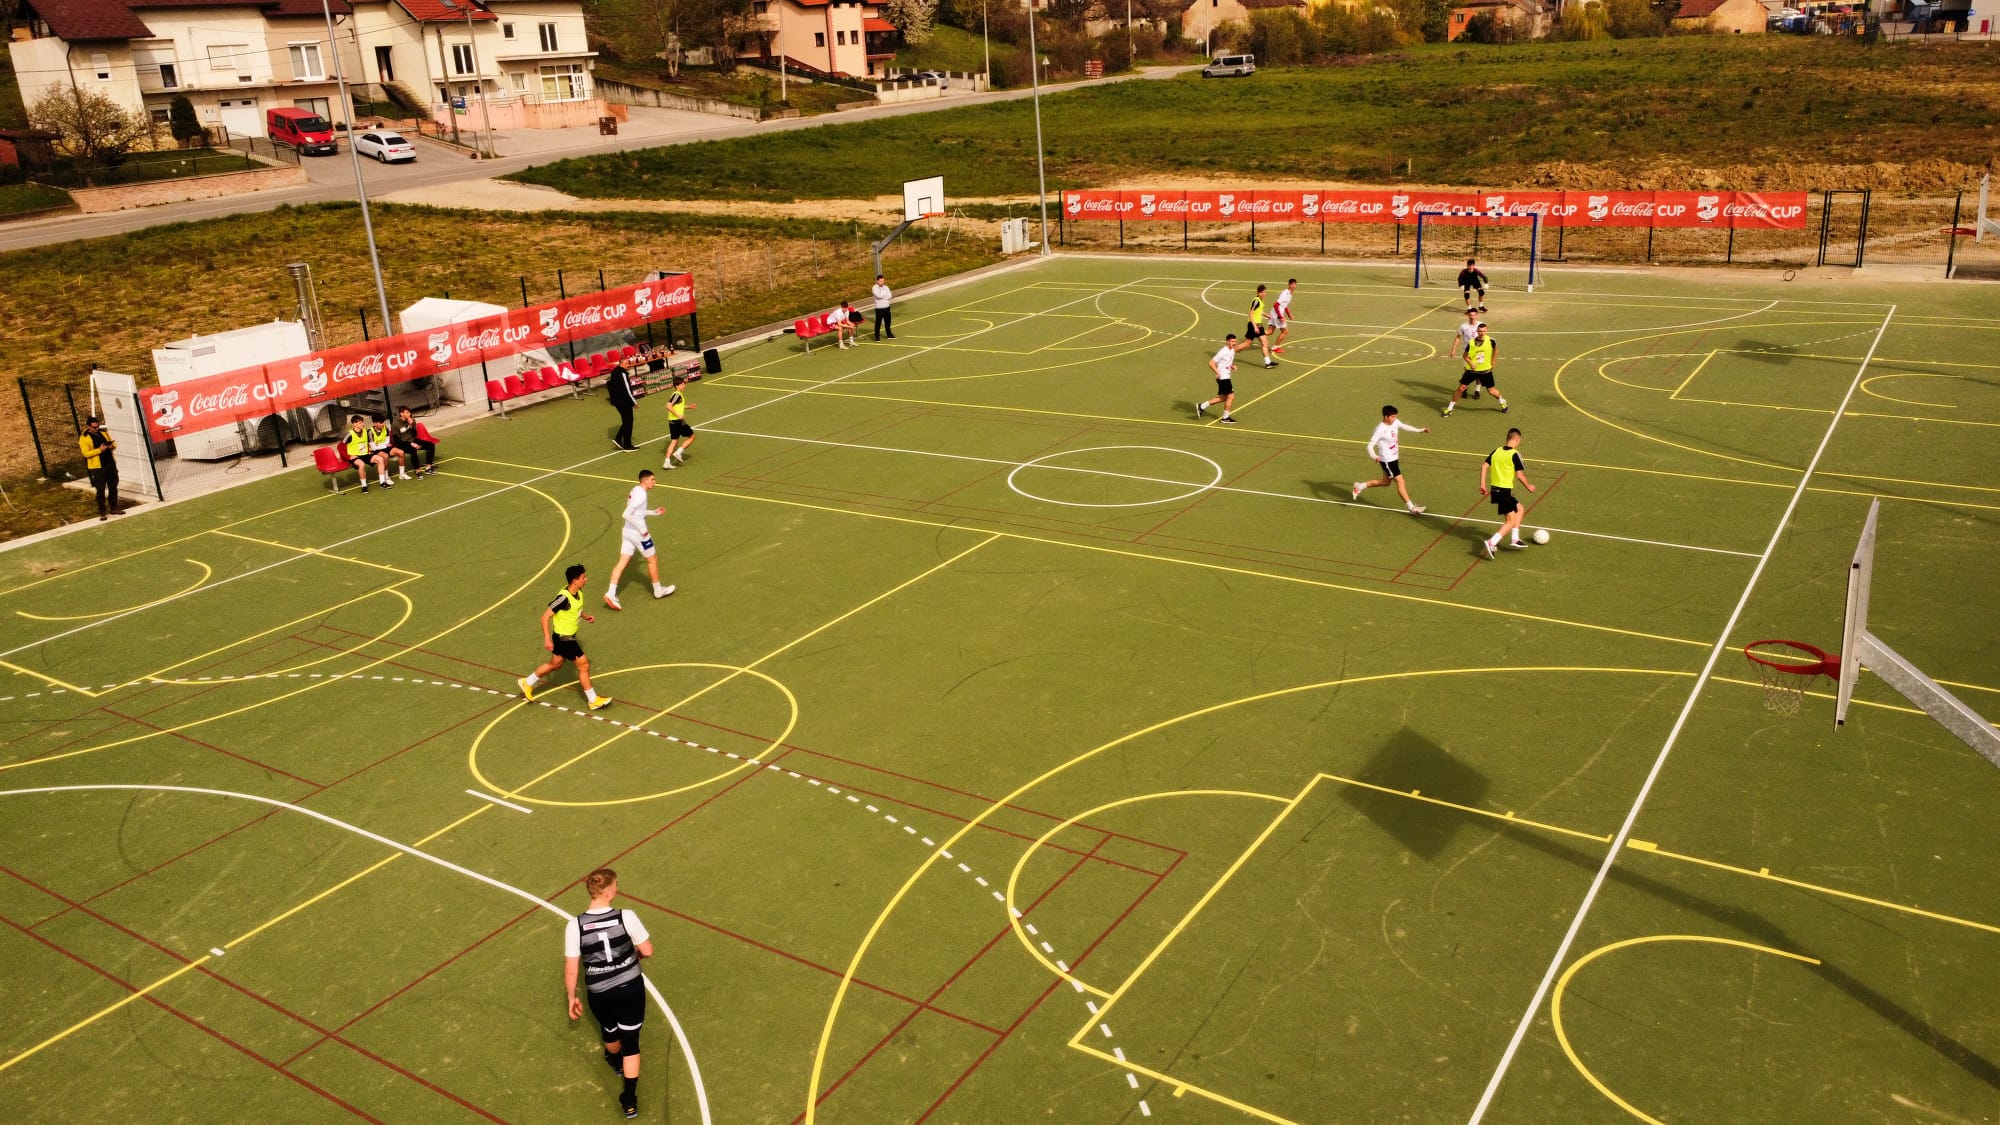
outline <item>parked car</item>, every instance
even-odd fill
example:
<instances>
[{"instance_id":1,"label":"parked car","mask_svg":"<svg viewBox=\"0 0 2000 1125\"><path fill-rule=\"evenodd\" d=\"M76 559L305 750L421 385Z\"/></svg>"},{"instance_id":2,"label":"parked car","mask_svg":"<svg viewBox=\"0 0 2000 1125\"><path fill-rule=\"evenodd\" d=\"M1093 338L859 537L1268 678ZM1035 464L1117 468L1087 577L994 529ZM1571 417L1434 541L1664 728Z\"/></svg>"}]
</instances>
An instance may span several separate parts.
<instances>
[{"instance_id":1,"label":"parked car","mask_svg":"<svg viewBox=\"0 0 2000 1125\"><path fill-rule=\"evenodd\" d=\"M333 154L337 151L333 128L330 123L313 111L298 107L281 107L267 110L267 136L273 144L294 148L301 153L310 155Z\"/></svg>"},{"instance_id":2,"label":"parked car","mask_svg":"<svg viewBox=\"0 0 2000 1125\"><path fill-rule=\"evenodd\" d=\"M912 81L925 86L935 86L941 89L948 88L948 76L941 72L927 70L913 73L908 76Z\"/></svg>"},{"instance_id":3,"label":"parked car","mask_svg":"<svg viewBox=\"0 0 2000 1125\"><path fill-rule=\"evenodd\" d=\"M357 154L363 156L371 156L383 163L400 162L412 162L416 160L416 151L413 145L397 132L377 129L363 132L355 136L352 143Z\"/></svg>"},{"instance_id":4,"label":"parked car","mask_svg":"<svg viewBox=\"0 0 2000 1125\"><path fill-rule=\"evenodd\" d=\"M1255 73L1254 55L1246 54L1215 56L1209 64L1203 67L1201 73L1206 78L1232 76L1248 76Z\"/></svg>"}]
</instances>

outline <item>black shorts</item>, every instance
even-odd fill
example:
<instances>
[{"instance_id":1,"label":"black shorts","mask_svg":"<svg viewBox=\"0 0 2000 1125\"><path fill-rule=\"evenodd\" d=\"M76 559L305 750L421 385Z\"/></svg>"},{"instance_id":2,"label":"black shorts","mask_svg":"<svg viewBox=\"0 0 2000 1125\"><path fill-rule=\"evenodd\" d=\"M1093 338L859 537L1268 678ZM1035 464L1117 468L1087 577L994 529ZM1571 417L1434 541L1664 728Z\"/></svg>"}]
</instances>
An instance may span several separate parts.
<instances>
[{"instance_id":1,"label":"black shorts","mask_svg":"<svg viewBox=\"0 0 2000 1125\"><path fill-rule=\"evenodd\" d=\"M1494 385L1493 371L1476 371L1468 369L1463 372L1459 385L1462 388L1476 383L1483 388L1492 389Z\"/></svg>"},{"instance_id":2,"label":"black shorts","mask_svg":"<svg viewBox=\"0 0 2000 1125\"><path fill-rule=\"evenodd\" d=\"M1232 379L1225 378L1223 379L1218 379L1216 385L1216 392L1218 396L1225 397L1233 395L1234 391Z\"/></svg>"},{"instance_id":3,"label":"black shorts","mask_svg":"<svg viewBox=\"0 0 2000 1125\"><path fill-rule=\"evenodd\" d=\"M695 432L691 425L682 419L669 419L669 439L692 438Z\"/></svg>"},{"instance_id":4,"label":"black shorts","mask_svg":"<svg viewBox=\"0 0 2000 1125\"><path fill-rule=\"evenodd\" d=\"M1504 517L1520 509L1520 503L1509 488L1494 487L1490 489L1490 498L1496 508L1499 515Z\"/></svg>"},{"instance_id":5,"label":"black shorts","mask_svg":"<svg viewBox=\"0 0 2000 1125\"><path fill-rule=\"evenodd\" d=\"M349 465L358 472L364 472L366 466L372 462L373 455L370 454L359 457L349 456L348 461Z\"/></svg>"},{"instance_id":6,"label":"black shorts","mask_svg":"<svg viewBox=\"0 0 2000 1125\"><path fill-rule=\"evenodd\" d=\"M1248 340L1256 340L1266 335L1268 330L1262 325L1255 323L1248 323L1246 327L1245 338Z\"/></svg>"},{"instance_id":7,"label":"black shorts","mask_svg":"<svg viewBox=\"0 0 2000 1125\"><path fill-rule=\"evenodd\" d=\"M566 636L559 634L552 634L552 652L556 656L572 660L578 659L584 656L584 652L575 636Z\"/></svg>"},{"instance_id":8,"label":"black shorts","mask_svg":"<svg viewBox=\"0 0 2000 1125\"><path fill-rule=\"evenodd\" d=\"M589 1010L598 1023L605 1041L628 1038L635 1040L644 1020L646 996L641 979L633 981L604 992L587 992L586 997ZM628 1049L623 1053L633 1053Z\"/></svg>"},{"instance_id":9,"label":"black shorts","mask_svg":"<svg viewBox=\"0 0 2000 1125\"><path fill-rule=\"evenodd\" d=\"M1388 478L1401 477L1400 460L1382 461L1378 460L1377 463Z\"/></svg>"}]
</instances>

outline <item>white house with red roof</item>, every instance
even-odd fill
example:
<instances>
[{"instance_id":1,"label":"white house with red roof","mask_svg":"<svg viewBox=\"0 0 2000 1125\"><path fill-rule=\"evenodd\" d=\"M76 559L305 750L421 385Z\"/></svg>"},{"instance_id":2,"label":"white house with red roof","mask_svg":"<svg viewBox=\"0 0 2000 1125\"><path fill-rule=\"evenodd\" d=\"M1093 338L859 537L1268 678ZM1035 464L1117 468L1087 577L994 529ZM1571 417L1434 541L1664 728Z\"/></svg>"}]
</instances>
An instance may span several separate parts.
<instances>
[{"instance_id":1,"label":"white house with red roof","mask_svg":"<svg viewBox=\"0 0 2000 1125\"><path fill-rule=\"evenodd\" d=\"M897 28L881 16L879 5L851 0L752 0L750 14L743 29L758 36L763 57L775 59L781 56L793 64L812 70L859 78L886 77L886 64L894 58Z\"/></svg>"},{"instance_id":2,"label":"white house with red roof","mask_svg":"<svg viewBox=\"0 0 2000 1125\"><path fill-rule=\"evenodd\" d=\"M350 119L339 99L321 0L23 0L19 26L9 49L24 103L31 104L50 88L92 90L164 124L173 97L187 95L204 125L225 128L233 136L264 136L266 110L294 105L338 123ZM399 100L446 123L479 128L544 127L593 123L606 109L596 94L580 0L329 0L344 73L356 98L393 90Z\"/></svg>"}]
</instances>

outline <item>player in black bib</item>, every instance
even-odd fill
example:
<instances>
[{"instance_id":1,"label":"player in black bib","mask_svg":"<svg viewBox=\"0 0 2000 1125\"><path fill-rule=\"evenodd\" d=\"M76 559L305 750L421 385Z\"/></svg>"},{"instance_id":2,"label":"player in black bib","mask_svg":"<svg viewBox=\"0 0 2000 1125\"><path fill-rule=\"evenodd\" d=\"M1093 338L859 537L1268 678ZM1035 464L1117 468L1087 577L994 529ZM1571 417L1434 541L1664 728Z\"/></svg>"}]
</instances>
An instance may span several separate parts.
<instances>
[{"instance_id":1,"label":"player in black bib","mask_svg":"<svg viewBox=\"0 0 2000 1125\"><path fill-rule=\"evenodd\" d=\"M1475 259L1468 258L1465 267L1458 273L1457 284L1461 287L1466 309L1473 312L1482 313L1487 311L1484 301L1488 280L1487 276L1477 268ZM1477 295L1476 303L1474 297L1475 291Z\"/></svg>"},{"instance_id":2,"label":"player in black bib","mask_svg":"<svg viewBox=\"0 0 2000 1125\"><path fill-rule=\"evenodd\" d=\"M623 1081L619 1102L626 1119L637 1117L636 1088L640 1070L640 1035L644 1020L646 996L640 962L655 952L646 928L631 910L614 910L611 904L618 891L616 871L605 867L591 872L584 880L591 901L587 910L569 921L565 928L565 982L570 1020L581 1018L585 1006L577 991L580 975L585 985L588 1005L601 1030L606 1062Z\"/></svg>"}]
</instances>

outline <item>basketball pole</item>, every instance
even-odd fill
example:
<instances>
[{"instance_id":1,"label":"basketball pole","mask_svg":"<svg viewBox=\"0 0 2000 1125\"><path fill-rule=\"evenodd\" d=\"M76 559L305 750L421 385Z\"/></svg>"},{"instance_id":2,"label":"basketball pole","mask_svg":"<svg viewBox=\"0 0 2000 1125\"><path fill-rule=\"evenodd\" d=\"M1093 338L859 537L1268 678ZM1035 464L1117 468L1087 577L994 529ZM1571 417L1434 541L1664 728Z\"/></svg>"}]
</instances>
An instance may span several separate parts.
<instances>
[{"instance_id":1,"label":"basketball pole","mask_svg":"<svg viewBox=\"0 0 2000 1125\"><path fill-rule=\"evenodd\" d=\"M1039 82L1040 60L1036 43L1035 12L1033 4L1029 3L1027 7L1030 53L1032 96L1034 111L1038 184L1038 194L1040 213L1040 252L1043 257L1051 254L1048 235L1048 216L1042 120L1040 111Z\"/></svg>"}]
</instances>

